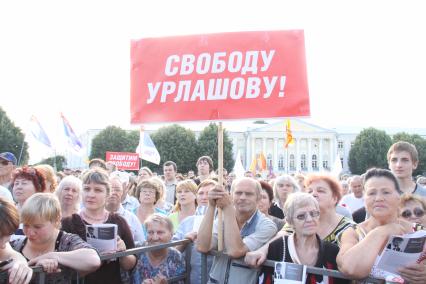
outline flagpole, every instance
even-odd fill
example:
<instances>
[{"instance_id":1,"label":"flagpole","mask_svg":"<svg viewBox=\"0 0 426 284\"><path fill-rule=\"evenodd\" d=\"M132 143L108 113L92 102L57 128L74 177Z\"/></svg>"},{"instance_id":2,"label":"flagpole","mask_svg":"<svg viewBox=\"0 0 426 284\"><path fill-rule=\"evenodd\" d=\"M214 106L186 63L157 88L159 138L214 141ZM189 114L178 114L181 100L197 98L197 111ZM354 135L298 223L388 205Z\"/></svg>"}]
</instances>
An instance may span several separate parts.
<instances>
[{"instance_id":1,"label":"flagpole","mask_svg":"<svg viewBox=\"0 0 426 284\"><path fill-rule=\"evenodd\" d=\"M286 148L286 166L287 174L289 174L289 166L288 151L288 145Z\"/></svg>"},{"instance_id":2,"label":"flagpole","mask_svg":"<svg viewBox=\"0 0 426 284\"><path fill-rule=\"evenodd\" d=\"M219 122L218 131L218 184L223 187L223 129L222 122ZM222 209L218 207L218 251L221 252L223 251L223 224L222 219L223 221Z\"/></svg>"},{"instance_id":3,"label":"flagpole","mask_svg":"<svg viewBox=\"0 0 426 284\"><path fill-rule=\"evenodd\" d=\"M25 140L26 135L24 135L23 140L21 147L19 156L17 165L19 166L20 164L23 152L23 151Z\"/></svg>"}]
</instances>

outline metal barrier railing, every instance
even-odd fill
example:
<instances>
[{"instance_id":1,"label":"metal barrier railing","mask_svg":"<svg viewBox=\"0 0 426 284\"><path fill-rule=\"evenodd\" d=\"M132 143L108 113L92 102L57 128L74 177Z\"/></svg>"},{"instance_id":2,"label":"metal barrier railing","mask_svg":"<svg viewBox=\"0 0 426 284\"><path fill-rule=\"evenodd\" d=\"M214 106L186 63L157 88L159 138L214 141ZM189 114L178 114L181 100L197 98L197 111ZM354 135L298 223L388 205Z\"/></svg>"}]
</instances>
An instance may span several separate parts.
<instances>
[{"instance_id":1,"label":"metal barrier railing","mask_svg":"<svg viewBox=\"0 0 426 284\"><path fill-rule=\"evenodd\" d=\"M327 276L335 278L340 278L342 279L355 280L344 275L340 272L336 270L333 270L315 267L307 266L306 268L306 272L311 274ZM207 254L202 254L202 265L201 274L202 284L206 284L208 279L207 264L207 256L209 255L218 256L224 254L217 251L211 251ZM372 278L371 277L361 280L366 283L382 283L383 280ZM270 267L275 268L275 261L270 260L266 260L262 266Z\"/></svg>"},{"instance_id":2,"label":"metal barrier railing","mask_svg":"<svg viewBox=\"0 0 426 284\"><path fill-rule=\"evenodd\" d=\"M183 239L185 240L175 241L164 244L134 248L124 251L101 256L101 260L108 260L130 255L137 255L141 253L185 244L191 246L193 245L190 239ZM190 264L192 247L187 247L185 251L185 260L186 266L185 274L167 279L168 283L173 283L179 281L184 280L186 284L190 284L190 275L191 269ZM308 266L307 269L307 273L318 275L328 276L343 279L354 280L347 277L337 270L333 270ZM207 256L212 255L214 256L223 254L216 251L212 251L207 254L201 254L201 276L202 284L206 284L208 279L207 262ZM32 268L34 273L33 279L37 279L37 283L43 284L46 280L46 274L40 266ZM7 283L8 277L7 272L0 272L0 283ZM371 278L367 278L363 280L367 283L381 283L382 280ZM275 267L275 261L266 260L262 266Z\"/></svg>"},{"instance_id":3,"label":"metal barrier railing","mask_svg":"<svg viewBox=\"0 0 426 284\"><path fill-rule=\"evenodd\" d=\"M188 239L183 239L185 240L175 241L164 244L149 246L139 247L120 252L104 255L100 257L102 261L107 260L118 258L123 256L132 255L137 255L141 253L180 245L186 244L192 246L192 242ZM168 283L172 283L183 280L185 281L185 284L190 284L190 272L191 248L187 247L185 251L185 264L186 269L184 274L179 276L172 277L167 279ZM32 267L33 271L33 280L40 284L44 284L46 281L46 277L47 273L44 272L41 266ZM7 271L3 271L5 272L0 272L0 283L8 283L8 275Z\"/></svg>"}]
</instances>

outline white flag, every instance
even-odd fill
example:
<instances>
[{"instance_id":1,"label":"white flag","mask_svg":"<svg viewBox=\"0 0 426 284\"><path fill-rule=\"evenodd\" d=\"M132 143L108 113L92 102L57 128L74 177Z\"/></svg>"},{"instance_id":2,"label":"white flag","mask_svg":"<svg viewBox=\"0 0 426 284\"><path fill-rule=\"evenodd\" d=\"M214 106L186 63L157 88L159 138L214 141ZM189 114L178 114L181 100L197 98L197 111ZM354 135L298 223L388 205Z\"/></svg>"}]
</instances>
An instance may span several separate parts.
<instances>
[{"instance_id":1,"label":"white flag","mask_svg":"<svg viewBox=\"0 0 426 284\"><path fill-rule=\"evenodd\" d=\"M332 169L331 174L336 177L339 178L339 176L342 171L343 170L341 161L339 153L338 153L334 162Z\"/></svg>"},{"instance_id":2,"label":"white flag","mask_svg":"<svg viewBox=\"0 0 426 284\"><path fill-rule=\"evenodd\" d=\"M234 166L233 171L238 179L244 177L245 170L242 164L241 159L241 155L239 150L238 150Z\"/></svg>"},{"instance_id":3,"label":"white flag","mask_svg":"<svg viewBox=\"0 0 426 284\"><path fill-rule=\"evenodd\" d=\"M155 146L148 133L146 133L141 127L140 133L140 137L139 144L136 149L136 153L138 153L140 158L155 164L159 165L160 161L160 155Z\"/></svg>"}]
</instances>

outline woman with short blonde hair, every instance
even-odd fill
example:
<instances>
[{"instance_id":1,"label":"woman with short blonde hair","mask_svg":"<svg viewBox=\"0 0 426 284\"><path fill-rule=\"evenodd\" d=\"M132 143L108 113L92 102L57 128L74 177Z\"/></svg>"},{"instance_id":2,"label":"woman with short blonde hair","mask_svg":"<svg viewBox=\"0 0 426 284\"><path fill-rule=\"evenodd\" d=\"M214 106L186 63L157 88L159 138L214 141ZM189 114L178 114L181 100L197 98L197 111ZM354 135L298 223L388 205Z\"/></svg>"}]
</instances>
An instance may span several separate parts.
<instances>
[{"instance_id":1,"label":"woman with short blonde hair","mask_svg":"<svg viewBox=\"0 0 426 284\"><path fill-rule=\"evenodd\" d=\"M74 270L83 275L94 271L99 268L101 262L98 254L94 248L85 242L77 235L60 230L61 220L61 209L60 204L56 196L51 193L36 193L29 198L22 207L20 216L21 221L24 225L23 230L26 237L12 241L11 245L16 250L24 255L29 261L29 265L42 266L45 272L49 273L48 278L48 282L71 283ZM60 271L64 272L59 274Z\"/></svg>"}]
</instances>

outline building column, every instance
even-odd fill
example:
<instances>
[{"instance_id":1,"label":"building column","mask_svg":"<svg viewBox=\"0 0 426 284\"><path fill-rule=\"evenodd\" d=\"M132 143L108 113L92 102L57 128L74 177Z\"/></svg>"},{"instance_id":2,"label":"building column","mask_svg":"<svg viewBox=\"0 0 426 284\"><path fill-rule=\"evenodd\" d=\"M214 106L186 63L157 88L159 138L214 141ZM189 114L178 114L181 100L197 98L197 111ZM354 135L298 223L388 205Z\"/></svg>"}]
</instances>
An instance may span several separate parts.
<instances>
[{"instance_id":1,"label":"building column","mask_svg":"<svg viewBox=\"0 0 426 284\"><path fill-rule=\"evenodd\" d=\"M266 149L266 138L262 138L262 151L265 157L266 160L266 154L267 156Z\"/></svg>"},{"instance_id":2,"label":"building column","mask_svg":"<svg viewBox=\"0 0 426 284\"><path fill-rule=\"evenodd\" d=\"M273 164L273 169L274 173L277 172L278 172L278 138L274 138L274 147Z\"/></svg>"},{"instance_id":3,"label":"building column","mask_svg":"<svg viewBox=\"0 0 426 284\"><path fill-rule=\"evenodd\" d=\"M295 162L296 170L298 173L301 169L300 162L301 161L300 156L300 139L297 139L296 142L296 147Z\"/></svg>"},{"instance_id":4,"label":"building column","mask_svg":"<svg viewBox=\"0 0 426 284\"><path fill-rule=\"evenodd\" d=\"M318 159L317 159L319 164L318 165L319 170L322 171L324 170L323 165L323 147L322 149L323 145L322 143L323 139L321 138L319 138L319 150Z\"/></svg>"},{"instance_id":5,"label":"building column","mask_svg":"<svg viewBox=\"0 0 426 284\"><path fill-rule=\"evenodd\" d=\"M312 172L313 171L312 166L312 147L311 149L312 145L311 146L312 142L312 138L308 138L308 147L306 163L307 163L307 168L308 172Z\"/></svg>"},{"instance_id":6,"label":"building column","mask_svg":"<svg viewBox=\"0 0 426 284\"><path fill-rule=\"evenodd\" d=\"M329 138L330 144L329 146L330 150L330 169L333 166L336 158L336 148L335 150L333 143L334 145L333 141L334 142L332 138Z\"/></svg>"}]
</instances>

